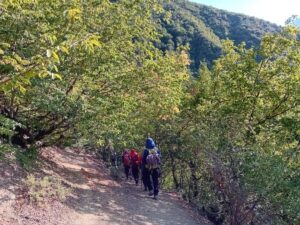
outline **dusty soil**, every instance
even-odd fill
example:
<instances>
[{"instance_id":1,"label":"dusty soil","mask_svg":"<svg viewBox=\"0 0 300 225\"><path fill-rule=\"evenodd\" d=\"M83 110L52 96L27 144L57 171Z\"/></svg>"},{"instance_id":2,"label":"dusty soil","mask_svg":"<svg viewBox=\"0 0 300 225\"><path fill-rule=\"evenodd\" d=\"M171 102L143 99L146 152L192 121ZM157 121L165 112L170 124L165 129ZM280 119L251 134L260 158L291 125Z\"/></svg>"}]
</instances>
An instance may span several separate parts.
<instances>
[{"instance_id":1,"label":"dusty soil","mask_svg":"<svg viewBox=\"0 0 300 225\"><path fill-rule=\"evenodd\" d=\"M41 150L42 164L38 173L40 176L47 175L53 175L58 176L68 185L72 187L73 191L66 201L62 203L57 201L49 201L41 207L29 205L23 198L20 192L22 185L21 179L25 176L18 167L7 162L0 162L0 225L34 225L38 224L53 225L94 225L117 224L128 225L132 224L149 225L155 224L160 225L194 225L198 224L205 225L211 224L203 218L199 217L184 202L180 200L176 194L161 192L158 200L154 200L145 193L140 186L135 186L132 181L122 181L116 182L110 177L108 169L104 166L102 162L92 155L88 154L81 150L68 148L64 149L53 148L45 148Z\"/></svg>"}]
</instances>

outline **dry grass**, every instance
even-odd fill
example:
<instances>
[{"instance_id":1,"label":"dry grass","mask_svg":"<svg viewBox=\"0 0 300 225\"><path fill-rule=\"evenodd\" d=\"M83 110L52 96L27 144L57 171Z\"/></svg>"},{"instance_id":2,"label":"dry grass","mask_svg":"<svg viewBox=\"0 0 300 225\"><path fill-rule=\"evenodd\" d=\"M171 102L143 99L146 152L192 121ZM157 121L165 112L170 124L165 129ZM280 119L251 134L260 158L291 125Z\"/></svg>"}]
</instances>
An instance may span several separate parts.
<instances>
[{"instance_id":1,"label":"dry grass","mask_svg":"<svg viewBox=\"0 0 300 225\"><path fill-rule=\"evenodd\" d=\"M55 176L45 176L42 178L36 178L34 175L30 174L23 180L24 184L24 188L26 192L26 194L25 194L28 198L30 203L35 203L33 204L41 205L45 203L48 199L63 201L71 194L72 189L63 184L61 179Z\"/></svg>"}]
</instances>

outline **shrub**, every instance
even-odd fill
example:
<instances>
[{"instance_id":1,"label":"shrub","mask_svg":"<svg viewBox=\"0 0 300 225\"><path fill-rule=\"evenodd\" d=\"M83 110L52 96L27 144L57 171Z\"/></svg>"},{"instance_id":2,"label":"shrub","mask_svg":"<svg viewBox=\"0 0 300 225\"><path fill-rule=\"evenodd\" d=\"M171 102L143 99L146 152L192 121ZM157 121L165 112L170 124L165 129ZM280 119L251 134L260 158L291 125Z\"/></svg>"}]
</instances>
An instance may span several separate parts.
<instances>
[{"instance_id":1,"label":"shrub","mask_svg":"<svg viewBox=\"0 0 300 225\"><path fill-rule=\"evenodd\" d=\"M32 147L28 149L19 149L21 148L16 149L16 157L18 161L23 168L28 171L32 169L36 165L38 154L38 152L36 148L34 147Z\"/></svg>"},{"instance_id":2,"label":"shrub","mask_svg":"<svg viewBox=\"0 0 300 225\"><path fill-rule=\"evenodd\" d=\"M24 178L25 189L30 203L34 203L38 205L39 205L50 199L55 200L64 201L66 198L71 192L71 188L67 187L63 184L62 180L57 177L53 176L46 176L42 178L37 178L33 175L31 173L25 180Z\"/></svg>"}]
</instances>

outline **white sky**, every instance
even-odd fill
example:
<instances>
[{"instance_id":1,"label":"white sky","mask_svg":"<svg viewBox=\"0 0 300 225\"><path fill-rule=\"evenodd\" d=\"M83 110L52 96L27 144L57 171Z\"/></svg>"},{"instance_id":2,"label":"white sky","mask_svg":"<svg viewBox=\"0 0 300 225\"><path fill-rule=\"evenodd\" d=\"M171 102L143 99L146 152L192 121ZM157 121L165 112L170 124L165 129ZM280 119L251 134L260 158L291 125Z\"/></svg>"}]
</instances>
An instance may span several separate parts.
<instances>
[{"instance_id":1,"label":"white sky","mask_svg":"<svg viewBox=\"0 0 300 225\"><path fill-rule=\"evenodd\" d=\"M283 26L286 19L295 14L300 16L300 0L241 0L189 0L191 1L213 6L217 8L223 9L234 12L241 13L263 19Z\"/></svg>"}]
</instances>

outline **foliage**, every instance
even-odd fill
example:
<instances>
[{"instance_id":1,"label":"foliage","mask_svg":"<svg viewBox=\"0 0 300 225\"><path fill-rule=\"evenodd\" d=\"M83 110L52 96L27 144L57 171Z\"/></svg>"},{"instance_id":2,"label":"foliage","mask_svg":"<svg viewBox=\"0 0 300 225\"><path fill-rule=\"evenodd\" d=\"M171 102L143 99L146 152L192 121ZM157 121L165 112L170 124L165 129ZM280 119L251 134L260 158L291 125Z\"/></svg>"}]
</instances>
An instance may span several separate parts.
<instances>
[{"instance_id":1,"label":"foliage","mask_svg":"<svg viewBox=\"0 0 300 225\"><path fill-rule=\"evenodd\" d=\"M21 167L26 170L29 171L33 169L37 164L38 154L37 148L34 146L33 146L28 149L26 149L26 150L15 147L14 149L17 161L19 162Z\"/></svg>"},{"instance_id":2,"label":"foliage","mask_svg":"<svg viewBox=\"0 0 300 225\"><path fill-rule=\"evenodd\" d=\"M14 130L16 126L20 126L21 125L16 122L12 120L1 115L0 116L0 135L4 135L5 136L10 137L14 134L13 130Z\"/></svg>"},{"instance_id":3,"label":"foliage","mask_svg":"<svg viewBox=\"0 0 300 225\"><path fill-rule=\"evenodd\" d=\"M7 158L7 154L11 154L14 153L15 150L11 145L2 143L1 142L0 140L0 160L7 160L8 156Z\"/></svg>"},{"instance_id":4,"label":"foliage","mask_svg":"<svg viewBox=\"0 0 300 225\"><path fill-rule=\"evenodd\" d=\"M187 78L187 66L189 62L185 52L181 51L164 53L154 47L153 43L157 38L155 25L152 19L153 15L159 13L162 9L156 1L137 1L133 2L125 0L116 2L106 1L90 1L86 2L78 1L67 2L57 1L3 1L1 8L3 12L0 36L5 42L0 58L1 68L1 116L18 124L11 138L12 143L25 148L39 141L50 143L55 143L68 137L75 139L79 137L88 139L95 144L102 144L106 138L126 140L136 127L148 128L150 121L170 114L179 102L183 83ZM146 104L148 108L142 109Z\"/></svg>"},{"instance_id":5,"label":"foliage","mask_svg":"<svg viewBox=\"0 0 300 225\"><path fill-rule=\"evenodd\" d=\"M299 63L300 57L298 36L300 31L295 28L289 26L282 34L264 36L259 49L247 49L244 43L236 47L231 41L224 41L223 56L217 60L211 70L203 65L200 79L193 81L190 88L190 96L181 112L180 116L170 121L162 129L163 138L169 141L161 140L173 157L168 158L169 175L173 177L174 185L183 189L190 200L203 203L207 212L212 207L223 215L225 224L299 224L299 194L297 190L299 169L299 98L300 94L299 71Z\"/></svg>"}]
</instances>

